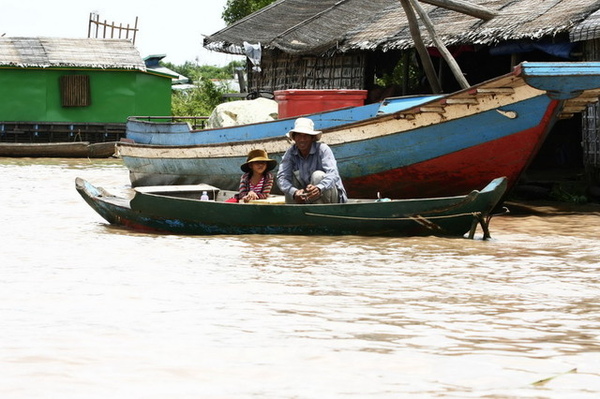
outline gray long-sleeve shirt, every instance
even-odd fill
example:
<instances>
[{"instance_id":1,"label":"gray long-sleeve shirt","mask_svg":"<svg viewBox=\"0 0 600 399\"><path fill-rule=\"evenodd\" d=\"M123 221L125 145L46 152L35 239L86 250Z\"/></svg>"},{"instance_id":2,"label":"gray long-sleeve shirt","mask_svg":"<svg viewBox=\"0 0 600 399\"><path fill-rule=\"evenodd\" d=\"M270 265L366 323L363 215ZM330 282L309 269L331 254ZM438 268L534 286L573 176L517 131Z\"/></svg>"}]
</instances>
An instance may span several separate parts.
<instances>
[{"instance_id":1,"label":"gray long-sleeve shirt","mask_svg":"<svg viewBox=\"0 0 600 399\"><path fill-rule=\"evenodd\" d=\"M326 175L320 183L316 185L321 191L335 186L338 190L340 202L347 202L347 195L337 168L337 162L331 149L327 144L318 142L313 142L309 154L306 158L302 157L296 145L292 145L285 153L279 166L277 177L277 182L280 189L283 193L292 197L298 189L306 187L310 182L312 173L318 170L324 171ZM300 182L301 187L294 187L293 182L294 173Z\"/></svg>"}]
</instances>

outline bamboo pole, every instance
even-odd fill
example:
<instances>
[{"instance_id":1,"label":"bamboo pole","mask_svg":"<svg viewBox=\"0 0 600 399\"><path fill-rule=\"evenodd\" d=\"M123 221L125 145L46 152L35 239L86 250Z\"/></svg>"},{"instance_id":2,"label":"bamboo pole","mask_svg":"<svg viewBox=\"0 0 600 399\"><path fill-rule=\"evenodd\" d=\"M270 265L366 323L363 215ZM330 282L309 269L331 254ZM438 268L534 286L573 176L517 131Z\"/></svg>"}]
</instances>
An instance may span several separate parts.
<instances>
[{"instance_id":1,"label":"bamboo pole","mask_svg":"<svg viewBox=\"0 0 600 399\"><path fill-rule=\"evenodd\" d=\"M409 0L399 0L406 14L409 25L410 32L416 49L422 62L428 81L434 94L438 94L442 92L440 83L439 83L432 61L422 40L416 16Z\"/></svg>"},{"instance_id":2,"label":"bamboo pole","mask_svg":"<svg viewBox=\"0 0 600 399\"><path fill-rule=\"evenodd\" d=\"M498 13L485 7L478 5L472 4L467 1L461 0L419 0L419 1L451 10L455 11L475 17L486 21L491 19L498 15Z\"/></svg>"},{"instance_id":3,"label":"bamboo pole","mask_svg":"<svg viewBox=\"0 0 600 399\"><path fill-rule=\"evenodd\" d=\"M470 86L456 61L437 34L431 20L424 9L418 2L417 0L407 0L417 12L420 18L428 30L438 50L444 59L448 64L455 77L455 78L463 89L467 88Z\"/></svg>"}]
</instances>

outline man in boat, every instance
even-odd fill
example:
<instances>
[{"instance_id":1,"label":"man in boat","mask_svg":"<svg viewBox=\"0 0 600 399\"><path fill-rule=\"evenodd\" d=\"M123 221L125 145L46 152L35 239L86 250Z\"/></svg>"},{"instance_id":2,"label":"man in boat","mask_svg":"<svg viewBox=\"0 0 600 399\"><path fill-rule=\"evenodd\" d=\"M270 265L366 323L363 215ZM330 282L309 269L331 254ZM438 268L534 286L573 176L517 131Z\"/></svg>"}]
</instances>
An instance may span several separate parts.
<instances>
[{"instance_id":1,"label":"man in boat","mask_svg":"<svg viewBox=\"0 0 600 399\"><path fill-rule=\"evenodd\" d=\"M342 203L347 201L347 195L337 168L337 162L331 149L327 144L319 142L321 135L321 131L314 131L314 122L308 118L298 118L295 122L294 128L287 133L287 137L294 142L284 155L278 169L277 182L280 189L285 195L287 203Z\"/></svg>"}]
</instances>

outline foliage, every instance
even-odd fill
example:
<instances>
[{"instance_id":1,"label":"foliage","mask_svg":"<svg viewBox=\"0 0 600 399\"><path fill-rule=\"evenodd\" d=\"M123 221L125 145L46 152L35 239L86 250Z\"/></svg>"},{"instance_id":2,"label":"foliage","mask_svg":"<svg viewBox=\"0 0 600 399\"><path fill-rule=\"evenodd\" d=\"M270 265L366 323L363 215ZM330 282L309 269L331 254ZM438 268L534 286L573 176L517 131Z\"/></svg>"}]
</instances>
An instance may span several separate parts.
<instances>
[{"instance_id":1,"label":"foliage","mask_svg":"<svg viewBox=\"0 0 600 399\"><path fill-rule=\"evenodd\" d=\"M398 62L394 68L391 74L385 74L376 80L376 84L377 84L383 87L395 86L403 86L404 77L405 65L408 64L408 73L406 85L410 93L418 90L422 76L422 71L413 59L410 53L406 53Z\"/></svg>"},{"instance_id":2,"label":"foliage","mask_svg":"<svg viewBox=\"0 0 600 399\"><path fill-rule=\"evenodd\" d=\"M184 90L173 90L171 112L173 116L208 116L216 106L223 102L223 94L233 91L227 85L219 84L215 84L212 80L223 80L232 79L235 75L235 69L244 67L244 62L238 61L233 61L224 67L210 66L199 66L189 61L181 65L177 66L169 63L163 63L162 65L190 79L190 83L194 85L192 88Z\"/></svg>"},{"instance_id":3,"label":"foliage","mask_svg":"<svg viewBox=\"0 0 600 399\"><path fill-rule=\"evenodd\" d=\"M198 79L202 78L207 79L231 79L235 74L236 69L240 68L244 68L245 62L243 61L233 61L223 67L207 65L198 65L190 61L186 61L183 65L177 65L167 62L161 62L162 65L180 74L189 78L194 82Z\"/></svg>"},{"instance_id":4,"label":"foliage","mask_svg":"<svg viewBox=\"0 0 600 399\"><path fill-rule=\"evenodd\" d=\"M208 116L216 106L223 102L222 95L227 92L227 88L223 86L218 86L209 79L201 79L194 87L186 90L174 90L172 97L172 115L177 116Z\"/></svg>"},{"instance_id":5,"label":"foliage","mask_svg":"<svg viewBox=\"0 0 600 399\"><path fill-rule=\"evenodd\" d=\"M229 25L233 24L233 23L274 2L276 0L227 0L226 5L222 14L222 19Z\"/></svg>"}]
</instances>

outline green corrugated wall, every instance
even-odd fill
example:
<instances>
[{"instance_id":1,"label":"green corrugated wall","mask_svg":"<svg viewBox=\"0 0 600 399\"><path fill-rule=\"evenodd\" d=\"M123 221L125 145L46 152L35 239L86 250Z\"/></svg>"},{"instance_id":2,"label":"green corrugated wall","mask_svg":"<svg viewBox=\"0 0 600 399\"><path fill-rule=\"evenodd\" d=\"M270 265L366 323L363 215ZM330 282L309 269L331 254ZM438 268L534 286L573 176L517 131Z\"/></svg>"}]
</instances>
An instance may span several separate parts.
<instances>
[{"instance_id":1,"label":"green corrugated wall","mask_svg":"<svg viewBox=\"0 0 600 399\"><path fill-rule=\"evenodd\" d=\"M99 123L125 123L128 116L139 115L171 115L171 77L135 71L123 70L68 69L0 68L0 121L78 122ZM90 80L91 105L84 107L62 107L59 85L60 75L79 75L88 75Z\"/></svg>"}]
</instances>

